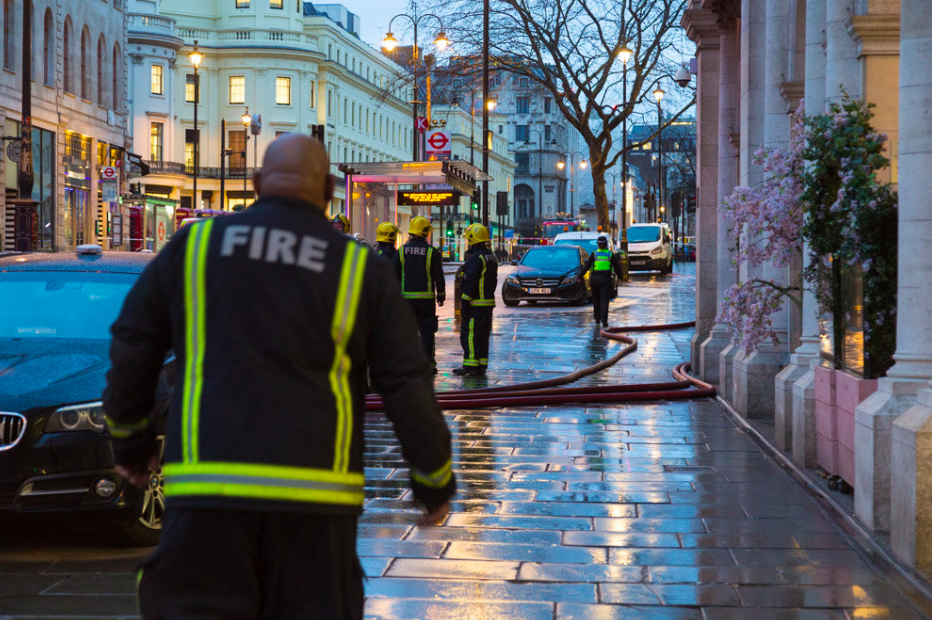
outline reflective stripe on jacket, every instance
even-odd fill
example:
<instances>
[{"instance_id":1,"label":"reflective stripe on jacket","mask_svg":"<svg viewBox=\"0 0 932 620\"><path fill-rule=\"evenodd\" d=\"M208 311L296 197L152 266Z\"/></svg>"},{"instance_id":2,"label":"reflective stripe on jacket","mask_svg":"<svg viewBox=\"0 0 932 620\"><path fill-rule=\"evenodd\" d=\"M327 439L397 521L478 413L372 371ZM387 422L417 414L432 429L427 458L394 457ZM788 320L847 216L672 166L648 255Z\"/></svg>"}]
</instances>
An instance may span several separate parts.
<instances>
[{"instance_id":1,"label":"reflective stripe on jacket","mask_svg":"<svg viewBox=\"0 0 932 620\"><path fill-rule=\"evenodd\" d=\"M445 283L441 258L439 252L422 238L415 237L399 249L393 261L401 283L403 296L407 299L418 299L433 300L435 295L441 298L445 297Z\"/></svg>"},{"instance_id":2,"label":"reflective stripe on jacket","mask_svg":"<svg viewBox=\"0 0 932 620\"><path fill-rule=\"evenodd\" d=\"M608 272L612 270L612 263L613 253L609 250L598 249L593 253L594 257L594 262L592 270L595 272Z\"/></svg>"},{"instance_id":3,"label":"reflective stripe on jacket","mask_svg":"<svg viewBox=\"0 0 932 620\"><path fill-rule=\"evenodd\" d=\"M170 347L177 355L174 394L165 432L165 494L169 504L201 507L238 506L357 515L364 500L362 423L367 362L374 388L383 394L386 416L405 422L394 426L410 463L412 487L419 500L433 504L445 502L456 487L450 463L449 435L433 396L432 381L426 357L406 345L417 340L416 324L387 263L370 257L370 250L333 231L320 211L306 203L261 200L241 214L206 220L182 229L139 278L113 328L112 363L105 400L107 415L121 434L149 416L139 393L152 370L158 371ZM123 450L133 439L113 436L118 464L139 457Z\"/></svg>"},{"instance_id":4,"label":"reflective stripe on jacket","mask_svg":"<svg viewBox=\"0 0 932 620\"><path fill-rule=\"evenodd\" d=\"M486 245L483 245L469 253L463 267L462 300L468 302L474 306L483 306L492 307L496 306L495 293L497 286L497 276L498 264L494 255Z\"/></svg>"}]
</instances>

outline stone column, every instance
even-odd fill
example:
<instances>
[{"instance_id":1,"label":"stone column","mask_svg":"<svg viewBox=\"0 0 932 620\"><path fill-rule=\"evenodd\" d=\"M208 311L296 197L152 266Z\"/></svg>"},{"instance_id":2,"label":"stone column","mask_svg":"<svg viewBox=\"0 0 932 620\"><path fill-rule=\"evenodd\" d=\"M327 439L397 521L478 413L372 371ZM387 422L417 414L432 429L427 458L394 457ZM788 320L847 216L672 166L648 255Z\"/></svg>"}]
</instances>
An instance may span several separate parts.
<instances>
[{"instance_id":1,"label":"stone column","mask_svg":"<svg viewBox=\"0 0 932 620\"><path fill-rule=\"evenodd\" d=\"M754 154L762 144L768 143L768 138L786 143L788 136L785 108L779 87L785 74L787 58L786 45L787 28L786 19L787 4L784 0L746 1L742 3L741 38L742 53L741 140L741 184L751 187L758 186L763 182L763 170L752 162ZM740 350L734 361L734 407L744 417L771 418L774 411L774 378L787 359L785 347L762 345L759 349L746 354ZM777 275L769 267L741 267L742 281L757 278L772 279ZM741 242L754 243L763 241L759 239L745 239Z\"/></svg>"},{"instance_id":2,"label":"stone column","mask_svg":"<svg viewBox=\"0 0 932 620\"><path fill-rule=\"evenodd\" d=\"M862 89L862 83L857 55L857 45L849 33L849 21L855 14L856 0L826 0L826 99L831 100L841 99L843 88L853 97L860 96Z\"/></svg>"},{"instance_id":3,"label":"stone column","mask_svg":"<svg viewBox=\"0 0 932 620\"><path fill-rule=\"evenodd\" d=\"M720 46L718 142L718 190L719 202L732 193L737 184L737 165L734 138L738 133L738 89L739 77L737 24L732 16L725 15L721 19ZM700 346L700 355L703 380L719 385L719 390L727 399L733 385L726 385L725 379L731 379L726 383L733 383L732 369L733 357L722 359L720 354L732 345L732 328L724 323L716 322L708 337ZM737 280L732 259L732 251L735 241L721 210L717 210L717 276L716 287L718 302L717 312L721 313L724 293ZM726 370L720 371L724 362Z\"/></svg>"},{"instance_id":4,"label":"stone column","mask_svg":"<svg viewBox=\"0 0 932 620\"><path fill-rule=\"evenodd\" d=\"M715 14L710 10L693 8L685 11L683 21L688 37L697 44L697 192L696 232L697 236L696 280L696 331L691 343L691 366L698 376L705 377L705 370L701 362L699 347L706 338L714 325L717 308L717 238L718 230L716 214L719 200L717 177L718 157L719 87L719 30Z\"/></svg>"},{"instance_id":5,"label":"stone column","mask_svg":"<svg viewBox=\"0 0 932 620\"><path fill-rule=\"evenodd\" d=\"M801 344L790 358L789 370L794 367L803 371L791 386L792 430L792 451L794 460L806 467L816 465L815 392L815 374L813 368L820 360L819 309L817 300L812 286L806 286L803 297ZM823 112L825 105L825 88L826 56L825 52L826 0L807 0L806 9L805 107L808 114ZM811 262L808 244L804 247L803 268L807 269ZM791 377L796 371L790 370L787 374Z\"/></svg>"},{"instance_id":6,"label":"stone column","mask_svg":"<svg viewBox=\"0 0 932 620\"><path fill-rule=\"evenodd\" d=\"M906 409L905 415L896 420L892 432L892 489L891 542L895 553L924 571L932 567L932 413L932 388L919 382L932 376L932 313L928 312L932 279L932 252L914 250L932 243L932 208L927 200L932 193L932 99L932 74L926 69L932 38L932 12L925 0L903 0L901 7L900 83L899 200L899 273L896 364L880 382L880 390L857 408L856 445L860 449L862 439L868 442L864 450L874 455L878 432L899 409ZM875 496L872 502L856 503L857 514L862 518L873 508L873 526L881 525L879 499ZM883 491L875 476L870 486L860 485L861 457L858 453L856 492ZM921 387L914 402L909 396ZM873 439L866 431L874 428Z\"/></svg>"}]
</instances>

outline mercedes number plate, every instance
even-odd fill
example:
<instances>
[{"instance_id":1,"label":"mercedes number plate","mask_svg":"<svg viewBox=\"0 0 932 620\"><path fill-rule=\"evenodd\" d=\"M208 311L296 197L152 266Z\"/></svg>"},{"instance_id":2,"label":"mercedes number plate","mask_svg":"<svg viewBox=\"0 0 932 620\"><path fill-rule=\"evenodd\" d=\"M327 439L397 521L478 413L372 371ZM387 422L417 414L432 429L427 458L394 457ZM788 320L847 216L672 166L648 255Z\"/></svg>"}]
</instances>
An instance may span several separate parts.
<instances>
[{"instance_id":1,"label":"mercedes number plate","mask_svg":"<svg viewBox=\"0 0 932 620\"><path fill-rule=\"evenodd\" d=\"M631 261L631 265L634 266L642 266L646 264L646 261Z\"/></svg>"},{"instance_id":2,"label":"mercedes number plate","mask_svg":"<svg viewBox=\"0 0 932 620\"><path fill-rule=\"evenodd\" d=\"M529 291L532 294L539 294L543 295L552 293L550 288L530 288Z\"/></svg>"}]
</instances>

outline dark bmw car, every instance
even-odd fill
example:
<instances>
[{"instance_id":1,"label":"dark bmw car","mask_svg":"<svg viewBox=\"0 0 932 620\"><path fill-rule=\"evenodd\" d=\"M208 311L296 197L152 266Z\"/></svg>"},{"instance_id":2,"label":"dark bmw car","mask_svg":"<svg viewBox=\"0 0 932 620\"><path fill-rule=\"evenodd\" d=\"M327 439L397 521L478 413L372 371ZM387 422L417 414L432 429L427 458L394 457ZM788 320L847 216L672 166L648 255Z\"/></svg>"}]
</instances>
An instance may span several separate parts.
<instances>
[{"instance_id":1,"label":"dark bmw car","mask_svg":"<svg viewBox=\"0 0 932 620\"><path fill-rule=\"evenodd\" d=\"M164 504L160 471L153 471L146 491L125 483L116 473L101 404L109 362L110 326L120 311L126 295L153 255L100 252L99 246L82 246L77 253L0 255L0 513L87 515L125 544L152 544L157 540ZM169 375L174 364L168 363L163 378L156 414L164 416L170 391Z\"/></svg>"},{"instance_id":2,"label":"dark bmw car","mask_svg":"<svg viewBox=\"0 0 932 620\"><path fill-rule=\"evenodd\" d=\"M540 301L562 301L581 304L592 298L589 283L589 276L585 269L588 256L584 249L574 245L532 247L527 251L518 263L515 271L505 279L502 289L502 297L505 304L512 307L517 306L521 300L532 303Z\"/></svg>"}]
</instances>

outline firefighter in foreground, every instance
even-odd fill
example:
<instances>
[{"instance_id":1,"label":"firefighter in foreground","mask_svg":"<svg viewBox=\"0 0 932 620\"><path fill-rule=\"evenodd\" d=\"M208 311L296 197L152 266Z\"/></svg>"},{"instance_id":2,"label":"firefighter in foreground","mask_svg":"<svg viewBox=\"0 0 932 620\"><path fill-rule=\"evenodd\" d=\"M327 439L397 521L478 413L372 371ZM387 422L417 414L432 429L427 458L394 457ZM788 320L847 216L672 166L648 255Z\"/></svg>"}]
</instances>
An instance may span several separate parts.
<instances>
[{"instance_id":1,"label":"firefighter in foreground","mask_svg":"<svg viewBox=\"0 0 932 620\"><path fill-rule=\"evenodd\" d=\"M421 521L434 523L443 518L456 485L451 466L450 436L435 400L428 360L409 344L416 336L416 324L389 265L332 228L324 214L334 189L326 151L313 137L290 134L271 143L254 181L260 199L245 212L188 225L157 255L130 292L112 331L111 360L104 402L118 472L132 484L146 485L158 451L157 436L165 434L164 489L167 505L159 548L140 565L139 598L143 618L290 619L294 618L359 619L363 618L363 573L356 554L356 525L364 500L363 452L364 370L367 364L410 466L412 493L427 510ZM152 413L158 377L170 349L177 357L173 397L165 426Z\"/></svg>"},{"instance_id":2,"label":"firefighter in foreground","mask_svg":"<svg viewBox=\"0 0 932 620\"><path fill-rule=\"evenodd\" d=\"M399 249L393 260L396 273L401 283L402 293L411 305L417 320L422 348L433 366L433 373L437 373L435 357L435 335L439 328L439 324L436 309L437 305L443 306L445 299L445 282L440 252L426 241L433 227L427 217L419 216L412 219L409 226L409 241Z\"/></svg>"},{"instance_id":3,"label":"firefighter in foreground","mask_svg":"<svg viewBox=\"0 0 932 620\"><path fill-rule=\"evenodd\" d=\"M396 244L397 236L399 229L393 224L389 222L382 222L377 228L377 246L376 250L377 254L390 262L394 262L394 258L397 253Z\"/></svg>"},{"instance_id":4,"label":"firefighter in foreground","mask_svg":"<svg viewBox=\"0 0 932 620\"><path fill-rule=\"evenodd\" d=\"M593 297L594 321L604 327L608 327L608 316L609 304L614 295L612 289L612 270L619 278L623 278L623 268L620 255L612 252L608 248L608 237L602 233L597 240L598 248L590 255L585 269L590 272L590 285Z\"/></svg>"},{"instance_id":5,"label":"firefighter in foreground","mask_svg":"<svg viewBox=\"0 0 932 620\"><path fill-rule=\"evenodd\" d=\"M492 320L497 284L498 263L489 246L490 242L489 230L482 224L476 223L469 226L464 233L469 247L463 267L463 278L461 302L462 324L460 335L464 354L463 366L452 371L458 375L484 375L488 366L489 343L492 326Z\"/></svg>"}]
</instances>

